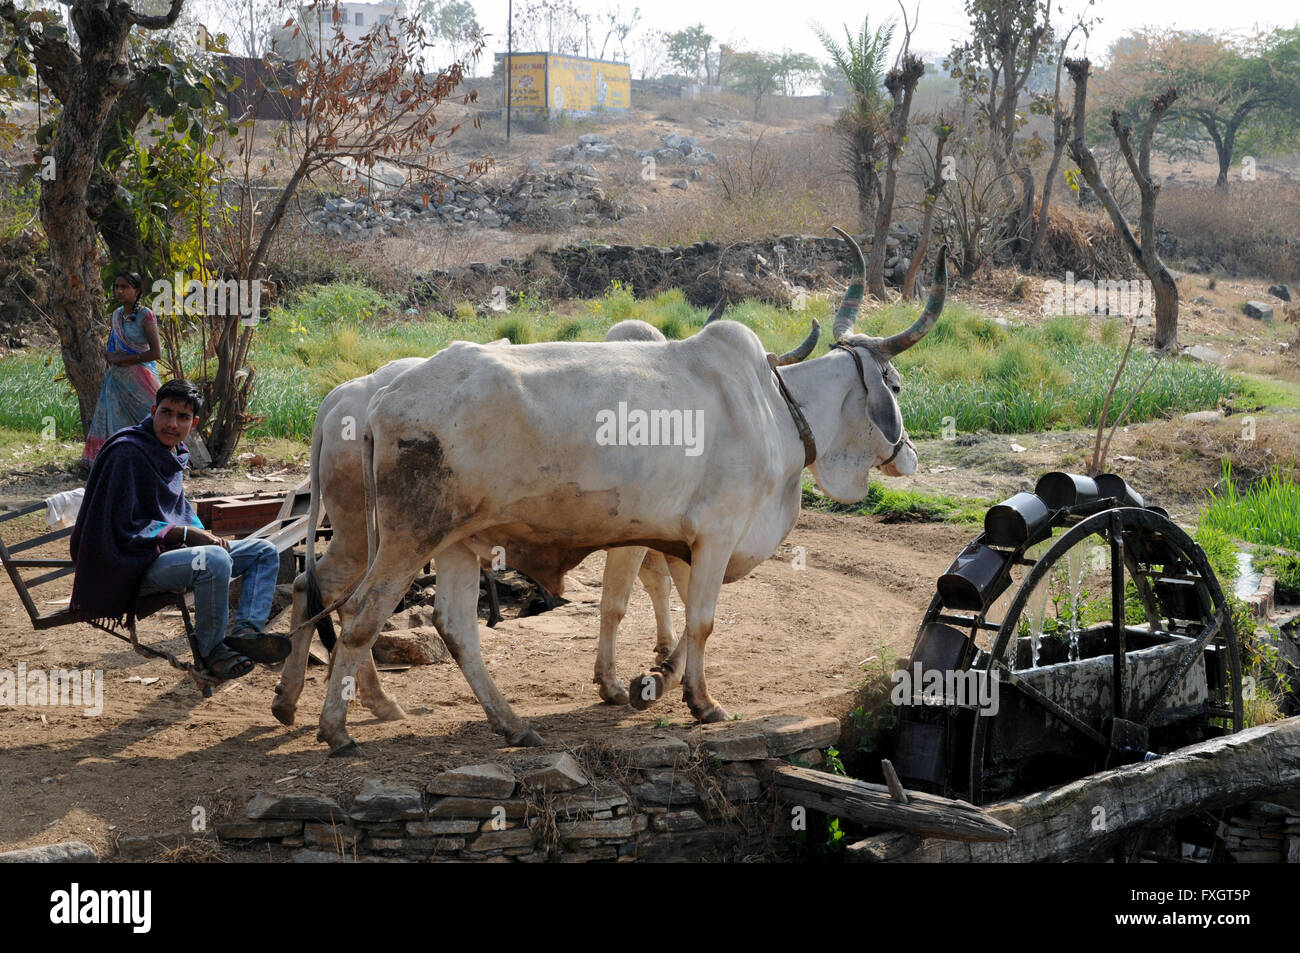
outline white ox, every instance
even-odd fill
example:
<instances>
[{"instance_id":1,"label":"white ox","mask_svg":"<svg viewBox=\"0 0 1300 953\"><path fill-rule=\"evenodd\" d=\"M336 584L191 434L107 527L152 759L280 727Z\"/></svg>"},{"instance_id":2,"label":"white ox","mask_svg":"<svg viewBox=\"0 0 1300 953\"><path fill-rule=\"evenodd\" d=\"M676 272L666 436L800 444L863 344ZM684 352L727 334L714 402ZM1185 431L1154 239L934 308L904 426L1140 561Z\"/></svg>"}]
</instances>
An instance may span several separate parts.
<instances>
[{"instance_id":1,"label":"white ox","mask_svg":"<svg viewBox=\"0 0 1300 953\"><path fill-rule=\"evenodd\" d=\"M895 401L900 380L889 359L918 341L937 321L947 288L942 250L927 310L910 329L885 339L851 333L861 300L864 260L855 242L855 276L835 318L836 347L824 357L775 373L756 334L736 322L720 321L681 342L551 343L499 349L468 344L450 347L397 379L371 402L363 448L368 530L377 546L365 576L345 606L343 632L332 661L319 735L337 755L357 750L346 729L347 684L355 677L388 612L427 560L438 561L435 625L486 712L489 722L512 745L538 745L542 739L510 707L487 672L480 651L476 613L479 560L495 546L505 546L508 560L558 595L565 572L598 548L645 545L691 564L685 585L686 629L666 663L633 681L630 700L643 708L680 683L689 708L701 722L725 721L728 713L707 693L703 654L721 584L740 578L773 553L797 520L806 460L819 487L834 499L851 503L864 498L873 465L894 476L913 473L918 462ZM701 411L704 428L703 453L690 455L680 446L602 445L597 425L622 404L635 410Z\"/></svg>"},{"instance_id":2,"label":"white ox","mask_svg":"<svg viewBox=\"0 0 1300 953\"><path fill-rule=\"evenodd\" d=\"M363 576L367 565L367 552L360 430L364 425L367 405L377 392L426 359L415 357L392 361L368 375L337 386L321 401L314 428L310 464L311 502L307 524L316 527L322 507L330 516L333 539L318 563L312 533L308 537L304 572L295 579L292 612L293 649L282 670L271 713L284 725L294 724L297 704L304 684L312 629L301 624L345 593ZM666 661L674 643L669 601L671 589L669 565L662 554L637 547L624 547L609 551L603 579L600 612L601 624L594 678L602 699L612 704L629 704L626 686L616 675L616 635L637 577L652 599L656 620L655 663ZM399 720L406 716L399 703L384 691L370 655L357 668L357 692L360 702L381 720ZM607 341L666 341L662 332L644 321L628 320L614 325L605 336ZM816 328L800 346L780 359L785 364L806 358L816 344ZM316 626L327 649L333 649L335 636L328 614ZM719 307L709 318L710 323L722 312Z\"/></svg>"}]
</instances>

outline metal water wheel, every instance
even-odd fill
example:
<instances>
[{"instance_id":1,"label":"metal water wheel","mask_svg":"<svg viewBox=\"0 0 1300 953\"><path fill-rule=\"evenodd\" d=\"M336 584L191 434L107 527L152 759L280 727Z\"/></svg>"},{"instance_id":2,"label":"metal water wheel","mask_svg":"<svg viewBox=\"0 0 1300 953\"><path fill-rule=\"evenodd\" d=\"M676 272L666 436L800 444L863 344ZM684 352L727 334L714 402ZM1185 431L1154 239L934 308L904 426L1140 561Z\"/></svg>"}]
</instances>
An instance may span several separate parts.
<instances>
[{"instance_id":1,"label":"metal water wheel","mask_svg":"<svg viewBox=\"0 0 1300 953\"><path fill-rule=\"evenodd\" d=\"M1059 473L1042 477L1034 494L1020 494L988 511L984 533L965 549L942 578L923 622L907 669L914 693L901 707L895 764L900 775L978 804L1041 789L1239 729L1242 724L1242 664L1228 604L1201 548L1159 508L1149 508L1117 477L1092 479ZM1046 604L1062 573L1073 580L1064 612L1057 597L1057 618L1047 617ZM1109 590L1109 599L1078 601L1084 579ZM916 693L917 678L945 690Z\"/></svg>"}]
</instances>

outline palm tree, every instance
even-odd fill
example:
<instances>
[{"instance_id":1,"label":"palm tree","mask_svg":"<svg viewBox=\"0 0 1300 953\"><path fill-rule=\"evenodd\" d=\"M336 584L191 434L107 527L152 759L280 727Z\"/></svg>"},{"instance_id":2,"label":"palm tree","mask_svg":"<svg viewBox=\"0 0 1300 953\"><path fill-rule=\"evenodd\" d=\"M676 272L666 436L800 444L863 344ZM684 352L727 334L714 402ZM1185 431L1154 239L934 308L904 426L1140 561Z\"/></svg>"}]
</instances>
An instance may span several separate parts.
<instances>
[{"instance_id":1,"label":"palm tree","mask_svg":"<svg viewBox=\"0 0 1300 953\"><path fill-rule=\"evenodd\" d=\"M835 66L848 82L850 101L837 119L835 127L842 141L845 170L852 176L858 192L861 228L870 229L874 218L871 208L880 198L879 165L884 159L890 102L883 90L886 67L886 57L894 35L894 22L888 21L873 32L869 25L869 18L864 18L860 34L855 38L845 24L845 42L842 46L828 31L814 23L812 28Z\"/></svg>"}]
</instances>

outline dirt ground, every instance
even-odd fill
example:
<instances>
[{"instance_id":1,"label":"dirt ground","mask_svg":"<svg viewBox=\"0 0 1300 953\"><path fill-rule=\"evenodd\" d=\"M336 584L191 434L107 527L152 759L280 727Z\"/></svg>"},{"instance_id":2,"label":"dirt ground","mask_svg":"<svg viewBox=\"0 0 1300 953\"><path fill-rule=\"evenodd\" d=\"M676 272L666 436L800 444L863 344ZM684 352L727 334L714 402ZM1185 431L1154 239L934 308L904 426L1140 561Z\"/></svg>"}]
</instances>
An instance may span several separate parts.
<instances>
[{"instance_id":1,"label":"dirt ground","mask_svg":"<svg viewBox=\"0 0 1300 953\"><path fill-rule=\"evenodd\" d=\"M382 674L387 689L407 708L407 721L382 723L354 704L349 724L363 751L359 759L330 760L314 734L324 693L325 667L312 666L294 728L281 727L268 711L278 675L265 668L221 687L205 702L191 682L164 662L144 659L108 636L82 624L35 633L11 588L0 588L0 667L103 669L103 713L93 717L65 707L0 708L0 851L80 839L104 856L118 837L188 829L196 806L204 808L209 825L238 809L258 790L354 794L365 776L424 783L438 770L464 763L525 756L531 751L505 750L453 662ZM874 518L805 512L781 549L746 578L724 588L707 657L711 693L741 719L781 712L845 715L868 658L908 653L937 577L974 533L968 527L888 524ZM684 736L693 721L678 692L644 713L602 704L592 682L603 554L597 553L569 575L569 603L550 613L482 628L484 656L501 690L519 714L531 720L552 750L664 729ZM649 598L638 588L620 633L619 674L629 680L651 662L654 624ZM183 653L185 642L178 617L159 614L140 623L141 639ZM50 600L67 597L70 578L40 590ZM803 547L806 570L794 569L795 547ZM682 628L681 600L674 594L674 621Z\"/></svg>"}]
</instances>

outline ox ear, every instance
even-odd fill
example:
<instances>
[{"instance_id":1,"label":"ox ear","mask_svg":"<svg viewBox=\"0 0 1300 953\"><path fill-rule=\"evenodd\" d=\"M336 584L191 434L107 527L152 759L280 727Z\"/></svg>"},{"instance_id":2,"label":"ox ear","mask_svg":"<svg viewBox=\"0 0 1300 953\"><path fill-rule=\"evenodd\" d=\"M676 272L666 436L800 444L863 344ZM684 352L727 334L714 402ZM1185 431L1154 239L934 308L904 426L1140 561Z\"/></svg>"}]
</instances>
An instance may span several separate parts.
<instances>
[{"instance_id":1,"label":"ox ear","mask_svg":"<svg viewBox=\"0 0 1300 953\"><path fill-rule=\"evenodd\" d=\"M888 386L873 386L866 389L867 411L870 422L884 437L892 445L903 435L904 425L900 407L896 396ZM887 359L872 352L871 358L875 363L883 379L889 367ZM864 364L868 369L872 366L865 357Z\"/></svg>"},{"instance_id":2,"label":"ox ear","mask_svg":"<svg viewBox=\"0 0 1300 953\"><path fill-rule=\"evenodd\" d=\"M511 343L510 339L506 337L503 337L487 343L482 346L490 347L510 345Z\"/></svg>"}]
</instances>

